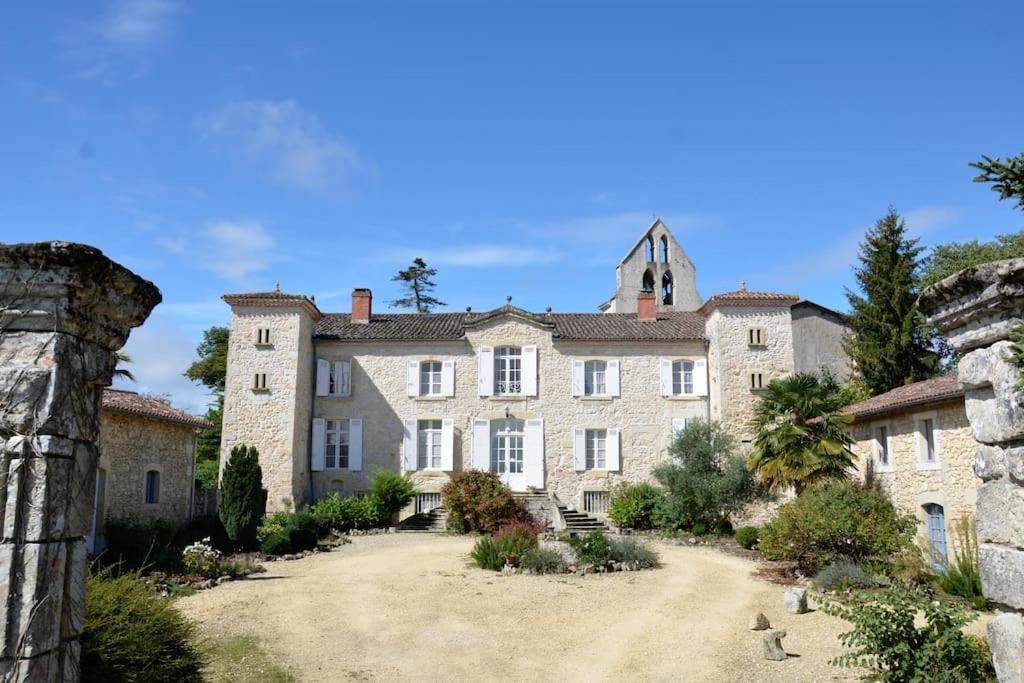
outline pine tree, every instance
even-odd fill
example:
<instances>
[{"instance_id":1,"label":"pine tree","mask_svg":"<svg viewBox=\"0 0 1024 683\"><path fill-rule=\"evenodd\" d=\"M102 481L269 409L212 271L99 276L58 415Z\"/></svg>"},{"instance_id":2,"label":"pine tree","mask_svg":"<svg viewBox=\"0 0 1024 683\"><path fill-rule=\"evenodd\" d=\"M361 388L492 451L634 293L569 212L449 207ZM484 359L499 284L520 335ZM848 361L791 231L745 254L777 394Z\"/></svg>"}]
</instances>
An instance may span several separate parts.
<instances>
[{"instance_id":1,"label":"pine tree","mask_svg":"<svg viewBox=\"0 0 1024 683\"><path fill-rule=\"evenodd\" d=\"M422 258L416 257L410 267L399 271L392 279L401 283L406 295L391 302L391 308L415 308L417 313L429 313L434 307L447 305L431 295L436 286L431 278L438 272L433 268L429 268Z\"/></svg>"},{"instance_id":2,"label":"pine tree","mask_svg":"<svg viewBox=\"0 0 1024 683\"><path fill-rule=\"evenodd\" d=\"M860 249L860 266L854 269L860 293L847 289L847 298L851 308L850 321L851 333L845 341L846 351L855 364L857 371L872 394L876 395L908 383L928 378L938 370L938 357L931 345L930 335L916 302L919 293L915 284L922 250L917 240L907 237L905 223L891 206L889 212L868 231Z\"/></svg>"},{"instance_id":3,"label":"pine tree","mask_svg":"<svg viewBox=\"0 0 1024 683\"><path fill-rule=\"evenodd\" d=\"M1009 199L1016 201L1016 208L1024 209L1024 153L1014 157L1008 157L1005 161L999 158L993 159L983 155L981 161L970 163L971 166L982 172L974 178L974 182L986 182L992 184L992 190L998 193L1001 200Z\"/></svg>"},{"instance_id":4,"label":"pine tree","mask_svg":"<svg viewBox=\"0 0 1024 683\"><path fill-rule=\"evenodd\" d=\"M262 471L259 464L257 448L241 445L232 449L230 457L224 468L221 484L221 495L218 508L219 516L229 539L240 549L249 549L255 547L257 541L256 532L263 513Z\"/></svg>"}]
</instances>

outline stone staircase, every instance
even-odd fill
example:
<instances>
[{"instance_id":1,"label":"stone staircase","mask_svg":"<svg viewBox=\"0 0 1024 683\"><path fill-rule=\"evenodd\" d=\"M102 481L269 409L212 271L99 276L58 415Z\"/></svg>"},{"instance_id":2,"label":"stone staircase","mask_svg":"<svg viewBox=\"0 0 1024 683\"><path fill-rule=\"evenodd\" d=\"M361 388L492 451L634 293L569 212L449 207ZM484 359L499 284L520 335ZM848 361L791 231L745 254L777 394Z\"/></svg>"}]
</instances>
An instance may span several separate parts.
<instances>
[{"instance_id":1,"label":"stone staircase","mask_svg":"<svg viewBox=\"0 0 1024 683\"><path fill-rule=\"evenodd\" d=\"M539 519L547 520L549 529L556 527L555 516L555 504L551 499L547 492L543 490L537 490L532 492L513 492L513 497L525 507L530 514Z\"/></svg>"},{"instance_id":2,"label":"stone staircase","mask_svg":"<svg viewBox=\"0 0 1024 683\"><path fill-rule=\"evenodd\" d=\"M596 518L563 505L543 490L539 490L531 492L514 492L513 496L534 516L548 521L549 529L570 534L584 533L595 529L607 530L606 524ZM560 529L559 517L564 527Z\"/></svg>"},{"instance_id":3,"label":"stone staircase","mask_svg":"<svg viewBox=\"0 0 1024 683\"><path fill-rule=\"evenodd\" d=\"M443 507L438 507L426 512L417 513L401 521L398 526L398 530L402 532L439 533L446 530L448 511Z\"/></svg>"},{"instance_id":4,"label":"stone staircase","mask_svg":"<svg viewBox=\"0 0 1024 683\"><path fill-rule=\"evenodd\" d=\"M558 509L565 524L565 533L572 535L596 530L607 531L607 525L598 519L586 513L571 509L563 505L558 505Z\"/></svg>"}]
</instances>

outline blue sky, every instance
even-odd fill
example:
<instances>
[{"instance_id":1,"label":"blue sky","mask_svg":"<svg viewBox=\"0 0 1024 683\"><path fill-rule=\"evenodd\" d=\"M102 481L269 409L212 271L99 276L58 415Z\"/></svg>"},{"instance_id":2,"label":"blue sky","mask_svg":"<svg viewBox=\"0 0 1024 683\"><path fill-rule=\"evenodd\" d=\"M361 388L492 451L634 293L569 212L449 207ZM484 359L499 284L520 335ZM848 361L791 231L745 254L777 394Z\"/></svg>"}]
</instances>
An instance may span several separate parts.
<instances>
[{"instance_id":1,"label":"blue sky","mask_svg":"<svg viewBox=\"0 0 1024 683\"><path fill-rule=\"evenodd\" d=\"M159 285L165 301L129 343L140 390L170 393L179 406L201 411L206 396L181 377L204 328L228 319L221 293L273 288L315 295L324 310L347 310L352 287L372 287L378 310L398 294L389 278L417 254L438 268L439 296L457 310L494 308L510 293L523 308L591 311L614 290L614 266L655 214L664 218L697 266L699 291L706 296L747 282L751 288L792 291L840 309L863 229L894 204L925 244L990 236L1022 228L1022 215L972 179L969 160L1023 152L1020 36L1024 7L1016 2L414 3L200 3L183 0L117 0L103 3L7 3L0 11L0 213L0 240L64 239L90 243Z\"/></svg>"}]
</instances>

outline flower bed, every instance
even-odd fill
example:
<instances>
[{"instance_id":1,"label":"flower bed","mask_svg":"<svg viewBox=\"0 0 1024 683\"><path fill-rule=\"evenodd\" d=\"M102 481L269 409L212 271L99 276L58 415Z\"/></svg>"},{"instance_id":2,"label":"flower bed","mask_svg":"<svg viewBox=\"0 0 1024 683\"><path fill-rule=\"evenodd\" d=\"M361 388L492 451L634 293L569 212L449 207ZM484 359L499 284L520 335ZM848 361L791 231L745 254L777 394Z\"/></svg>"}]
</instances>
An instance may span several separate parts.
<instances>
[{"instance_id":1,"label":"flower bed","mask_svg":"<svg viewBox=\"0 0 1024 683\"><path fill-rule=\"evenodd\" d=\"M557 539L541 538L543 527L536 522L518 521L503 526L493 534L479 539L472 552L472 558L478 567L504 573L544 574L573 573L580 575L655 568L659 566L658 555L647 543L632 537L609 537L599 530L584 535Z\"/></svg>"}]
</instances>

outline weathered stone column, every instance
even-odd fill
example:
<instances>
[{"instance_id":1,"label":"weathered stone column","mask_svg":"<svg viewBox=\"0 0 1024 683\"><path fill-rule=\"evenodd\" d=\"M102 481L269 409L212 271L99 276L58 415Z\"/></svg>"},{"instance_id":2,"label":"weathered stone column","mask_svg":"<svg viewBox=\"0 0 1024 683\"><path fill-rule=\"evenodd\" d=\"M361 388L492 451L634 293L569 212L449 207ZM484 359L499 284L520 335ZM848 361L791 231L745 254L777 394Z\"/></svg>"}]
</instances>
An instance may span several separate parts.
<instances>
[{"instance_id":1,"label":"weathered stone column","mask_svg":"<svg viewBox=\"0 0 1024 683\"><path fill-rule=\"evenodd\" d=\"M985 596L1001 605L1001 613L988 626L989 639L999 680L1003 682L1024 683L1024 505L1024 391L1018 388L1022 370L1009 361L1013 345L1007 337L1024 322L1024 259L1011 259L969 268L925 290L921 296L920 307L936 327L963 356L957 370L965 391L966 410L975 439L979 442L974 471L983 481L977 493L976 515L980 544L980 568Z\"/></svg>"},{"instance_id":2,"label":"weathered stone column","mask_svg":"<svg viewBox=\"0 0 1024 683\"><path fill-rule=\"evenodd\" d=\"M112 353L123 346L131 329L141 324L161 298L158 288L105 257L99 250L79 244L53 242L0 246L0 512L0 614L5 628L0 637L0 677L5 681L75 681L79 679L80 636L84 622L85 536L90 528L94 497L101 392L111 381L116 361Z\"/></svg>"}]
</instances>

